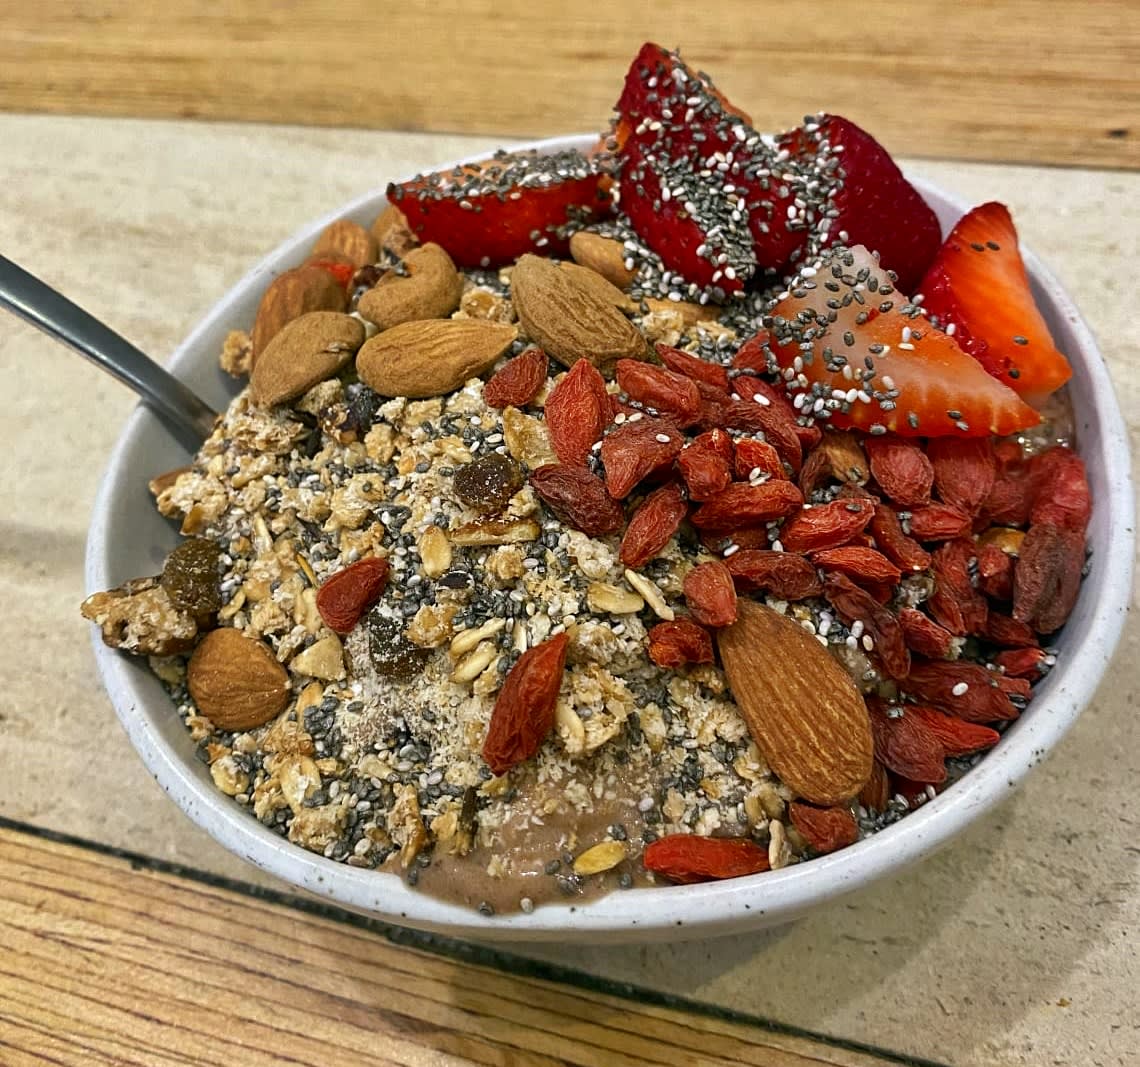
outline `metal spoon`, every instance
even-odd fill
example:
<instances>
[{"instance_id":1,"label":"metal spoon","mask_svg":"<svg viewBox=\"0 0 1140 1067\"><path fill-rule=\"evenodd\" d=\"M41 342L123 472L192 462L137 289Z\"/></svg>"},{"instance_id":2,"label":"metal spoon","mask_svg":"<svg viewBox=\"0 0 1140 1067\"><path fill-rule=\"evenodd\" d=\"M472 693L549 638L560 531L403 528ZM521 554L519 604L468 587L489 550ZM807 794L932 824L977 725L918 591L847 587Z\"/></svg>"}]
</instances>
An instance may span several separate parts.
<instances>
[{"instance_id":1,"label":"metal spoon","mask_svg":"<svg viewBox=\"0 0 1140 1067\"><path fill-rule=\"evenodd\" d=\"M197 394L125 339L60 293L5 257L0 256L0 304L42 331L69 346L135 391L181 441L194 451L212 431L216 414Z\"/></svg>"}]
</instances>

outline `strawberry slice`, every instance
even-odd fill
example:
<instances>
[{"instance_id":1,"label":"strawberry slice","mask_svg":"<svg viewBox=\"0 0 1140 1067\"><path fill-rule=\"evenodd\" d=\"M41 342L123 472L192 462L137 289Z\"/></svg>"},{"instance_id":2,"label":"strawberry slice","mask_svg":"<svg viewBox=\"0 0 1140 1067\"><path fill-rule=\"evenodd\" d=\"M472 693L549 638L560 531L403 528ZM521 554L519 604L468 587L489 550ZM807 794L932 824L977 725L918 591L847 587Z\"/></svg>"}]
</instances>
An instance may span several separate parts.
<instances>
[{"instance_id":1,"label":"strawberry slice","mask_svg":"<svg viewBox=\"0 0 1140 1067\"><path fill-rule=\"evenodd\" d=\"M1017 234L1008 210L1002 203L988 202L973 209L956 224L921 282L927 311L946 327L952 323L957 344L977 359L990 374L1010 387L1029 402L1037 404L1071 378L1071 366L1055 346L1051 334L1034 301L1020 253Z\"/></svg>"},{"instance_id":2,"label":"strawberry slice","mask_svg":"<svg viewBox=\"0 0 1140 1067\"><path fill-rule=\"evenodd\" d=\"M854 426L873 433L893 432L906 436L1004 436L1038 423L1041 417L1011 390L984 372L979 363L959 348L952 337L937 329L895 288L889 276L864 247L830 249L818 266L793 281L788 294L776 302L761 323L771 336L771 348L784 373L798 409L826 417L836 426Z\"/></svg>"},{"instance_id":3,"label":"strawberry slice","mask_svg":"<svg viewBox=\"0 0 1140 1067\"><path fill-rule=\"evenodd\" d=\"M830 203L836 215L828 220L827 236L851 246L861 244L878 253L882 265L896 274L899 287L906 292L916 292L915 286L937 253L941 240L941 230L935 213L904 176L887 151L871 135L850 120L837 115L823 114L782 136L779 144L795 159L812 161L814 170L822 179L837 170L840 181ZM761 262L767 262L765 249L756 249Z\"/></svg>"},{"instance_id":4,"label":"strawberry slice","mask_svg":"<svg viewBox=\"0 0 1140 1067\"><path fill-rule=\"evenodd\" d=\"M529 151L496 153L490 160L416 177L408 182L388 185L387 198L403 212L413 233L423 243L434 242L442 246L460 268L484 268L511 263L524 253L566 257L570 232L609 214L611 207L609 190L611 179L600 162L570 149L550 155Z\"/></svg>"}]
</instances>

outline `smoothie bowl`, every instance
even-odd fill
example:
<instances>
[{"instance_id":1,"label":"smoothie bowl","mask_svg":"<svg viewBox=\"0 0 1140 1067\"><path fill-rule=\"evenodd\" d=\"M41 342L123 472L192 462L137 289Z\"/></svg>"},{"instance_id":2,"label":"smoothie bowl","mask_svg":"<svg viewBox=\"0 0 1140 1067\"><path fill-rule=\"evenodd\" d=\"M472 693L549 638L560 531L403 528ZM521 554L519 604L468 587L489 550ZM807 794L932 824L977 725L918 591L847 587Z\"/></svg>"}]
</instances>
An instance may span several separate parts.
<instances>
[{"instance_id":1,"label":"smoothie bowl","mask_svg":"<svg viewBox=\"0 0 1140 1067\"><path fill-rule=\"evenodd\" d=\"M90 531L87 578L100 668L123 725L156 779L187 813L229 849L293 884L359 911L409 925L483 937L617 940L718 933L780 921L926 855L1000 800L1053 747L1093 694L1119 634L1130 584L1132 514L1126 440L1102 359L1069 297L1018 240L1001 204L968 209L934 187L906 180L871 137L845 119L820 115L780 138L764 136L676 56L647 45L633 64L609 136L560 138L394 184L317 221L273 253L221 301L173 356L171 368L226 412L196 457L185 456L144 409L134 412L110 462Z\"/></svg>"}]
</instances>

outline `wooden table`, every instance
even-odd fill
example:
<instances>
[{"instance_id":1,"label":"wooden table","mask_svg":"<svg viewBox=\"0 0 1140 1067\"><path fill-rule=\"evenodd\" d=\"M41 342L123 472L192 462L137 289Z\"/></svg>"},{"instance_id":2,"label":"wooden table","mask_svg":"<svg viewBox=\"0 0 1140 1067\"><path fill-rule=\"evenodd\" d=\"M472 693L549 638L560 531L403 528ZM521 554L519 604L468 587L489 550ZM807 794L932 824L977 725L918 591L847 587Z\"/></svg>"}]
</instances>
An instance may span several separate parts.
<instances>
[{"instance_id":1,"label":"wooden table","mask_svg":"<svg viewBox=\"0 0 1140 1067\"><path fill-rule=\"evenodd\" d=\"M132 399L123 389L26 327L0 318L6 408L0 443L0 751L0 1063L129 1064L652 1064L878 1065L883 1063L1116 1065L1140 1062L1140 985L1134 935L1140 924L1140 809L1132 783L1140 780L1140 627L1131 623L1107 683L1062 747L1015 798L921 867L830 906L789 927L726 940L640 947L518 946L508 953L387 928L303 899L234 858L186 821L151 782L119 730L96 675L81 619L83 534L99 473ZM487 147L488 138L180 122L0 115L0 250L65 290L151 352L163 356L246 267L304 221L393 175ZM35 25L1 6L0 103L68 110L116 111L174 107L204 74L242 80L250 40L261 39L268 68L287 66L281 43L304 38L275 4L249 5L210 28L170 19L171 57L146 59L145 23L124 34L126 3L81 16L67 4L37 12ZM1057 269L1098 332L1134 435L1140 426L1134 271L1140 256L1140 175L1114 171L925 162L912 169L975 201L993 197L1011 204L1024 238ZM1135 72L1091 64L1087 99L1054 130L1028 121L1029 95L1016 104L1020 156L1052 161L1079 150L1083 162L1136 167L1133 132L1113 108L1136 111ZM925 116L915 154L945 143L959 156L998 153L998 141L963 140L964 116ZM1082 8L1094 30L1073 50L1084 55L1126 3ZM265 117L264 102L215 89L199 110L225 115L221 102L244 101L243 117ZM913 5L966 31L962 5ZM1075 75L1050 54L1037 73L1048 87ZM393 123L397 104L371 96L369 118ZM1102 138L1088 122L1094 108L1127 136ZM281 89L296 105L317 91L302 77ZM485 63L490 39L475 35L470 63ZM587 68L610 62L608 44L581 58ZM37 60L45 82L38 95L26 88ZM443 34L447 4L424 15ZM120 78L112 77L110 40L119 41ZM898 40L889 44L899 71L909 62ZM986 129L992 116L974 108L967 122ZM333 113L313 104L305 118L329 122ZM349 90L334 64L327 85ZM679 18L680 5L661 4L664 20ZM585 45L554 44L560 57Z\"/></svg>"}]
</instances>

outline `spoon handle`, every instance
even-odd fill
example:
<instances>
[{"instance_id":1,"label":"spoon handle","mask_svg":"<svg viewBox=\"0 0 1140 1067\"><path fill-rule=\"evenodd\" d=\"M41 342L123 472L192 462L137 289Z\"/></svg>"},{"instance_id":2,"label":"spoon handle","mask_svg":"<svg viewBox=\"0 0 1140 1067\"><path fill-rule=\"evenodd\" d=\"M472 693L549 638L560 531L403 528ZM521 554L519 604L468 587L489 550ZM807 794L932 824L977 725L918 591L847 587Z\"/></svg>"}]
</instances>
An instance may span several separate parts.
<instances>
[{"instance_id":1,"label":"spoon handle","mask_svg":"<svg viewBox=\"0 0 1140 1067\"><path fill-rule=\"evenodd\" d=\"M39 329L72 348L135 391L182 441L196 448L212 431L216 413L189 388L125 339L60 293L5 257L0 256L0 304Z\"/></svg>"}]
</instances>

